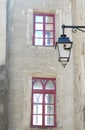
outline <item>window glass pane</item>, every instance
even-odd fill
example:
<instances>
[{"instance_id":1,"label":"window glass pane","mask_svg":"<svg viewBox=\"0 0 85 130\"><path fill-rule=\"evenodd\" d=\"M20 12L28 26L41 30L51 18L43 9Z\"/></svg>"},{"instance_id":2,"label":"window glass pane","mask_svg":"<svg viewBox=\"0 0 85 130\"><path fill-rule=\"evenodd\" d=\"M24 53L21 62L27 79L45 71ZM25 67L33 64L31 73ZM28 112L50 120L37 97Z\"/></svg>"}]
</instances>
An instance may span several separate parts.
<instances>
[{"instance_id":1,"label":"window glass pane","mask_svg":"<svg viewBox=\"0 0 85 130\"><path fill-rule=\"evenodd\" d=\"M45 103L50 104L54 103L54 95L52 94L45 94Z\"/></svg>"},{"instance_id":2,"label":"window glass pane","mask_svg":"<svg viewBox=\"0 0 85 130\"><path fill-rule=\"evenodd\" d=\"M43 30L43 24L35 24L35 30Z\"/></svg>"},{"instance_id":3,"label":"window glass pane","mask_svg":"<svg viewBox=\"0 0 85 130\"><path fill-rule=\"evenodd\" d=\"M45 105L45 114L54 114L54 105Z\"/></svg>"},{"instance_id":4,"label":"window glass pane","mask_svg":"<svg viewBox=\"0 0 85 130\"><path fill-rule=\"evenodd\" d=\"M53 32L49 31L46 31L45 36L45 38L53 38Z\"/></svg>"},{"instance_id":5,"label":"window glass pane","mask_svg":"<svg viewBox=\"0 0 85 130\"><path fill-rule=\"evenodd\" d=\"M42 105L40 105L34 104L33 113L34 114L42 114Z\"/></svg>"},{"instance_id":6,"label":"window glass pane","mask_svg":"<svg viewBox=\"0 0 85 130\"><path fill-rule=\"evenodd\" d=\"M45 125L50 126L54 126L54 116L45 116Z\"/></svg>"},{"instance_id":7,"label":"window glass pane","mask_svg":"<svg viewBox=\"0 0 85 130\"><path fill-rule=\"evenodd\" d=\"M42 125L42 116L40 115L33 115L33 125Z\"/></svg>"},{"instance_id":8,"label":"window glass pane","mask_svg":"<svg viewBox=\"0 0 85 130\"><path fill-rule=\"evenodd\" d=\"M45 45L48 46L52 46L53 44L53 39L45 39Z\"/></svg>"},{"instance_id":9,"label":"window glass pane","mask_svg":"<svg viewBox=\"0 0 85 130\"><path fill-rule=\"evenodd\" d=\"M46 30L53 30L53 24L46 24L45 26Z\"/></svg>"},{"instance_id":10,"label":"window glass pane","mask_svg":"<svg viewBox=\"0 0 85 130\"><path fill-rule=\"evenodd\" d=\"M43 88L41 82L40 81L36 81L33 86L33 89L42 89Z\"/></svg>"},{"instance_id":11,"label":"window glass pane","mask_svg":"<svg viewBox=\"0 0 85 130\"><path fill-rule=\"evenodd\" d=\"M36 16L35 18L35 22L43 22L43 16Z\"/></svg>"},{"instance_id":12,"label":"window glass pane","mask_svg":"<svg viewBox=\"0 0 85 130\"><path fill-rule=\"evenodd\" d=\"M48 23L53 23L53 17L47 16L45 18L45 22Z\"/></svg>"},{"instance_id":13,"label":"window glass pane","mask_svg":"<svg viewBox=\"0 0 85 130\"><path fill-rule=\"evenodd\" d=\"M56 89L55 88L53 83L50 79L46 85L46 89L52 90Z\"/></svg>"},{"instance_id":14,"label":"window glass pane","mask_svg":"<svg viewBox=\"0 0 85 130\"><path fill-rule=\"evenodd\" d=\"M42 94L33 94L33 102L39 104L37 103L42 103Z\"/></svg>"},{"instance_id":15,"label":"window glass pane","mask_svg":"<svg viewBox=\"0 0 85 130\"><path fill-rule=\"evenodd\" d=\"M35 31L35 37L43 37L43 31Z\"/></svg>"},{"instance_id":16,"label":"window glass pane","mask_svg":"<svg viewBox=\"0 0 85 130\"><path fill-rule=\"evenodd\" d=\"M37 38L35 38L35 45L43 45L43 39Z\"/></svg>"}]
</instances>

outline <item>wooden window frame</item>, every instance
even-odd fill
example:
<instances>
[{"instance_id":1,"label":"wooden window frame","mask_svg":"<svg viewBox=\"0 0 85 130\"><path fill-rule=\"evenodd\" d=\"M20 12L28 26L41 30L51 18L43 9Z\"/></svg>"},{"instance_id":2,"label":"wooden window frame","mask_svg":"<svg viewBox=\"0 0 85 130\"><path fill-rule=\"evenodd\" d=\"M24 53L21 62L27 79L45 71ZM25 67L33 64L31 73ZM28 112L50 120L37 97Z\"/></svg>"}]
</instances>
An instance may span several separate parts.
<instances>
[{"instance_id":1,"label":"wooden window frame","mask_svg":"<svg viewBox=\"0 0 85 130\"><path fill-rule=\"evenodd\" d=\"M44 13L38 12L40 13L34 13L33 16L33 45L38 46L45 46L50 47L55 46L55 14L48 13ZM43 32L43 36L42 41L43 39L43 45L36 45L35 42L35 37L36 39L35 35L35 31L42 31ZM35 22L35 17L38 16L42 16L43 18L43 23L42 21L43 26L43 30L36 30L35 28L35 24L38 22ZM53 22L52 23L48 23L49 24L53 26L52 30L46 30L46 29L45 25L48 24L45 22L45 18L48 17L46 16L51 17L53 18ZM49 31L53 33L53 37L52 38L50 37L51 38L46 38L45 35L46 31ZM46 41L46 39L51 40L53 40L52 45L46 45L45 39ZM38 24L40 24L39 21Z\"/></svg>"},{"instance_id":2,"label":"wooden window frame","mask_svg":"<svg viewBox=\"0 0 85 130\"><path fill-rule=\"evenodd\" d=\"M54 78L39 78L33 77L32 80L32 95L31 110L31 127L41 127L43 128L50 127L48 128L52 127L56 127L57 123L56 122L56 79ZM43 95L43 99L42 108L43 106L41 117L42 115L42 125L34 125L33 122L33 114L34 116L33 111L33 104L34 106L33 95L36 93L38 93ZM54 125L50 126L52 125L45 125L45 115L46 117L45 110L45 105L46 107L45 98L45 94L50 94L54 95L54 104L52 104L54 108L54 114L53 112L54 121ZM49 80L53 82L54 86L54 90L47 90L45 89L46 85ZM40 81L43 87L42 91L41 89L33 89L33 86L36 81ZM48 113L47 116L50 116Z\"/></svg>"}]
</instances>

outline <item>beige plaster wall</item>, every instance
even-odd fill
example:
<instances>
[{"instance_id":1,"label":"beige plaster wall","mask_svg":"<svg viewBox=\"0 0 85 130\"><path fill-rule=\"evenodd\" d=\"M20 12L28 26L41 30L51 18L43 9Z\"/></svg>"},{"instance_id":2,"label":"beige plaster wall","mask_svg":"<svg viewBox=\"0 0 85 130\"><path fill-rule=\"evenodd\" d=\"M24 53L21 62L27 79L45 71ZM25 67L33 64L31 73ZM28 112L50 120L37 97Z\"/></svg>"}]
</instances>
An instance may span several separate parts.
<instances>
[{"instance_id":1,"label":"beige plaster wall","mask_svg":"<svg viewBox=\"0 0 85 130\"><path fill-rule=\"evenodd\" d=\"M8 130L29 130L36 129L30 127L30 122L31 116L30 118L31 108L31 96L32 82L32 78L33 76L54 77L56 78L57 92L57 106L56 110L57 118L57 127L53 129L62 130L74 130L74 118L73 113L74 115L73 90L73 61L72 56L71 54L71 59L66 68L63 68L61 64L58 61L58 56L56 51L54 47L51 47L33 46L32 41L33 31L32 33L33 27L33 18L32 16L34 11L38 11L53 12L55 13L56 21L56 41L61 32L61 25L64 24L70 24L72 23L72 19L71 4L68 0L64 1L60 0L49 0L44 0L42 1L36 0L36 2L33 0L30 1L26 0L9 0L8 3L8 8L7 19L8 23L7 30L7 63L8 75L9 97L9 107L8 112L9 116L8 117L9 121ZM71 31L67 30L69 36L71 36Z\"/></svg>"}]
</instances>

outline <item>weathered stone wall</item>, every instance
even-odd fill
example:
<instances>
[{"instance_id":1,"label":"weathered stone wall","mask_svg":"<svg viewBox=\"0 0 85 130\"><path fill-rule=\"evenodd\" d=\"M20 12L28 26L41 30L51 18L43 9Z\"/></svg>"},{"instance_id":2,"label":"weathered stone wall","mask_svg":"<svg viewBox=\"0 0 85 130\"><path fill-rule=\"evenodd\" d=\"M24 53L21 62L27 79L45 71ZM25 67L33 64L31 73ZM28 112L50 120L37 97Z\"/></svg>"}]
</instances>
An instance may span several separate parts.
<instances>
[{"instance_id":1,"label":"weathered stone wall","mask_svg":"<svg viewBox=\"0 0 85 130\"><path fill-rule=\"evenodd\" d=\"M60 0L49 0L44 0L42 1L36 0L36 2L33 0L8 0L7 21L7 61L6 59L8 81L9 91L9 102L8 117L9 121L8 130L36 130L34 129L36 128L31 128L30 124L31 114L30 116L31 110L31 97L32 81L32 77L34 76L47 77L54 77L56 78L57 90L57 106L56 110L57 118L57 127L53 129L62 130L74 130L74 118L73 114L74 114L73 108L74 110L73 95L73 65L72 67L73 61L72 56L71 54L70 64L69 62L65 69L62 66L58 61L57 58L58 57L56 51L54 47L51 47L33 46L32 40L33 32L33 16L32 16L34 11L49 12L54 12L56 17L56 39L57 41L57 37L61 34L61 25L64 24L71 24L72 22L71 15L72 17L71 8L71 3L67 0L64 1ZM71 36L71 32L68 30L66 30L70 36Z\"/></svg>"},{"instance_id":2,"label":"weathered stone wall","mask_svg":"<svg viewBox=\"0 0 85 130\"><path fill-rule=\"evenodd\" d=\"M74 54L73 52L74 65L73 63L74 69L74 112L75 130L81 130L79 129L85 130L85 116L84 116L85 111L84 107L85 109L85 100L84 102L85 98L85 34L79 31L78 30L76 34L73 34L74 41L73 50ZM84 14L85 6L85 1L83 0L79 1L81 0L73 0L72 4L74 5L72 7L73 13L72 17L73 21L73 25L78 25L82 26L83 25L84 27L85 23L85 12Z\"/></svg>"}]
</instances>

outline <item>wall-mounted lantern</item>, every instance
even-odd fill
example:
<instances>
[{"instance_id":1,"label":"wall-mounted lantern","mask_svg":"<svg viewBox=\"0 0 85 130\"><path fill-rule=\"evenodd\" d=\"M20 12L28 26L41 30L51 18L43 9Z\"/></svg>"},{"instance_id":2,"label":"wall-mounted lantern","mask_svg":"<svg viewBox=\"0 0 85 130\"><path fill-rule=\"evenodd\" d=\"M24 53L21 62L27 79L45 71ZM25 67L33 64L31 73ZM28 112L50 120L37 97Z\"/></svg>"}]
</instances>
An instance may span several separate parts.
<instances>
[{"instance_id":1,"label":"wall-mounted lantern","mask_svg":"<svg viewBox=\"0 0 85 130\"><path fill-rule=\"evenodd\" d=\"M72 43L74 42L70 41L69 36L68 38L64 32L66 27L67 28L72 28L72 32L74 32L74 33L78 30L84 32L85 32L84 30L80 29L81 28L85 28L85 26L70 26L62 25L62 30L63 32L61 36L59 37L57 43L56 41L56 45L55 49L58 45L58 53L59 57L58 61L59 59L59 63L60 61L64 68L69 61L70 60L70 56L72 47Z\"/></svg>"}]
</instances>

